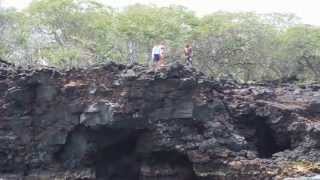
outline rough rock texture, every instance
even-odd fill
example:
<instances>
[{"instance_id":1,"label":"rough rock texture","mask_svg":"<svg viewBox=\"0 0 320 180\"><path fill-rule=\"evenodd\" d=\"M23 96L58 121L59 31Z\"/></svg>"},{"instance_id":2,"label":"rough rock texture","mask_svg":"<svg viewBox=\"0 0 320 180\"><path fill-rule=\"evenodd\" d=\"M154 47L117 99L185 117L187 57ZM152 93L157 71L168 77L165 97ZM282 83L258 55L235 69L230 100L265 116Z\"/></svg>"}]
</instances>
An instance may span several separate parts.
<instances>
[{"instance_id":1,"label":"rough rock texture","mask_svg":"<svg viewBox=\"0 0 320 180\"><path fill-rule=\"evenodd\" d=\"M54 69L19 69L3 63L0 68L0 179L9 180L23 179L28 180L48 180L52 179L87 180L221 180L282 179L287 178L300 179L320 173L320 88L316 85L304 86L282 85L277 87L261 85L239 85L225 81L213 81L196 71L178 64L173 64L155 73L140 65L127 66L112 63L84 69L77 69L61 72Z\"/></svg>"}]
</instances>

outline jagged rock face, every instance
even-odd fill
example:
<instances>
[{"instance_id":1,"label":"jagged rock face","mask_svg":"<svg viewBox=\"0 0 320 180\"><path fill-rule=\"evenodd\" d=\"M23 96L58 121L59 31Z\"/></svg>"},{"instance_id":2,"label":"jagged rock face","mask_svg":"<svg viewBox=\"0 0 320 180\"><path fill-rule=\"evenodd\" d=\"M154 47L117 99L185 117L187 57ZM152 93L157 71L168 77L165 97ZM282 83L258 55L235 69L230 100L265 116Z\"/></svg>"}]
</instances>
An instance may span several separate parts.
<instances>
[{"instance_id":1,"label":"jagged rock face","mask_svg":"<svg viewBox=\"0 0 320 180\"><path fill-rule=\"evenodd\" d=\"M51 69L28 70L5 67L0 69L0 179L25 179L116 180L186 180L237 179L241 180L256 179L281 179L285 177L295 177L301 175L314 175L318 172L317 163L320 159L320 125L319 121L320 115L319 106L320 92L317 86L304 87L288 86L275 87L261 86L240 86L232 83L212 81L193 69L177 64L170 65L155 73L142 66L137 65L131 66L110 63L103 66L61 72Z\"/></svg>"}]
</instances>

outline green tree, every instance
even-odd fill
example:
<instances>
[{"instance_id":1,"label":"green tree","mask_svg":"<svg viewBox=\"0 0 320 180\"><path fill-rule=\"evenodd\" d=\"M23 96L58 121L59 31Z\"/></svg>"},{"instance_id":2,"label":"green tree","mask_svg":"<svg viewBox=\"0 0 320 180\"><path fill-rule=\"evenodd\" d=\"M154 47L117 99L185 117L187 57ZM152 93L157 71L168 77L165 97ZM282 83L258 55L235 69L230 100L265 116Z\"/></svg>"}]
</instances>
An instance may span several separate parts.
<instances>
[{"instance_id":1,"label":"green tree","mask_svg":"<svg viewBox=\"0 0 320 180\"><path fill-rule=\"evenodd\" d=\"M138 4L128 7L121 13L117 17L117 24L116 26L123 40L126 42L123 50L127 56L128 62L144 62L150 58L151 49L153 45L162 41L169 47L168 51L171 58L177 56L177 48L181 49L182 44L191 37L193 28L198 24L198 20L192 12L181 6L175 6L159 8L155 6L148 6Z\"/></svg>"},{"instance_id":2,"label":"green tree","mask_svg":"<svg viewBox=\"0 0 320 180\"><path fill-rule=\"evenodd\" d=\"M34 1L29 8L28 11L31 15L34 32L38 33L42 38L46 39L46 44L39 47L40 49L39 57L55 64L64 59L70 66L75 66L85 64L91 64L99 60L108 58L112 49L112 25L113 11L109 8L105 7L95 1L87 0L42 0L38 1ZM61 59L61 55L64 55L63 59Z\"/></svg>"},{"instance_id":3,"label":"green tree","mask_svg":"<svg viewBox=\"0 0 320 180\"><path fill-rule=\"evenodd\" d=\"M18 64L42 64L63 67L78 67L111 60L126 63L140 62L145 63L151 59L150 55L153 45L163 42L167 45L167 61L175 61L183 58L183 46L187 43L192 44L194 53L194 66L204 72L216 78L230 77L242 82L278 79L298 76L301 80L318 80L320 75L320 62L319 58L320 32L319 27L302 25L299 18L292 14L271 13L271 14L217 12L200 18L187 8L181 6L159 7L152 5L144 5L138 4L126 7L123 11L117 11L94 0L34 0L29 8L21 12L0 9L0 57Z\"/></svg>"},{"instance_id":4,"label":"green tree","mask_svg":"<svg viewBox=\"0 0 320 180\"><path fill-rule=\"evenodd\" d=\"M28 44L28 39L31 33L27 18L24 13L17 12L13 9L4 10L6 9L0 9L0 35L1 33L0 40L0 57L8 61L13 62L17 64L32 63L32 57L29 52L30 47Z\"/></svg>"},{"instance_id":5,"label":"green tree","mask_svg":"<svg viewBox=\"0 0 320 180\"><path fill-rule=\"evenodd\" d=\"M304 79L316 80L320 78L320 58L319 54L320 46L320 28L307 25L302 25L298 26L292 27L286 30L282 35L280 40L281 44L281 49L284 53L281 54L281 59L288 65L282 69L282 72L286 72L285 76L299 76Z\"/></svg>"}]
</instances>

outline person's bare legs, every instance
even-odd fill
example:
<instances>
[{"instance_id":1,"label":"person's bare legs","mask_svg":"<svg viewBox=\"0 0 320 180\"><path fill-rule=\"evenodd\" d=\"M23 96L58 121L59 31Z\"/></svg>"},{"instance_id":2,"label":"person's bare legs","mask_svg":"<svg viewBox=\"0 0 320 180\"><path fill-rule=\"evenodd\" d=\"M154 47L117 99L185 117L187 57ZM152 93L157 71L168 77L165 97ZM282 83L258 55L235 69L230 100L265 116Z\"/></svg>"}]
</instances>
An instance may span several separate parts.
<instances>
[{"instance_id":1,"label":"person's bare legs","mask_svg":"<svg viewBox=\"0 0 320 180\"><path fill-rule=\"evenodd\" d=\"M154 68L155 66L154 71L158 71L159 69L160 64L160 60L156 61L155 60L155 64Z\"/></svg>"},{"instance_id":2,"label":"person's bare legs","mask_svg":"<svg viewBox=\"0 0 320 180\"><path fill-rule=\"evenodd\" d=\"M156 67L156 63L157 62L153 61L152 66L152 71L155 71Z\"/></svg>"},{"instance_id":3,"label":"person's bare legs","mask_svg":"<svg viewBox=\"0 0 320 180\"><path fill-rule=\"evenodd\" d=\"M161 54L160 58L160 62L159 60L160 64L160 68L161 67L165 66L165 61L163 56Z\"/></svg>"}]
</instances>

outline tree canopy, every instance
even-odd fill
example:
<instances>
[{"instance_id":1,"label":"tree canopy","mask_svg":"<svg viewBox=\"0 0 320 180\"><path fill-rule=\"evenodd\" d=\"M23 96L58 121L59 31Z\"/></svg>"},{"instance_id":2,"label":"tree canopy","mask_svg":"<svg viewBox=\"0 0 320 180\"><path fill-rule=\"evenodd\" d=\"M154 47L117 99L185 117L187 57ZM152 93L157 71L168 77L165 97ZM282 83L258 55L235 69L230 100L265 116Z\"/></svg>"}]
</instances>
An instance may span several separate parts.
<instances>
[{"instance_id":1,"label":"tree canopy","mask_svg":"<svg viewBox=\"0 0 320 180\"><path fill-rule=\"evenodd\" d=\"M183 48L185 44L192 44L193 50L195 67L208 74L218 78L231 77L242 82L279 79L283 78L296 77L303 81L318 81L320 76L320 59L319 55L320 41L320 27L302 24L299 18L292 14L282 14L278 13L266 14L259 14L251 12L232 13L228 12L217 12L201 17L196 16L191 10L181 6L159 7L151 5L136 4L119 10L108 7L94 0L34 0L29 7L20 12L10 9L0 9L0 57L16 64L23 65L29 64L34 65L38 64L54 66L65 68L86 66L92 64L109 61L115 61L125 63L149 63L151 51L153 45L160 42L164 42L167 48L167 61L183 61Z\"/></svg>"}]
</instances>

